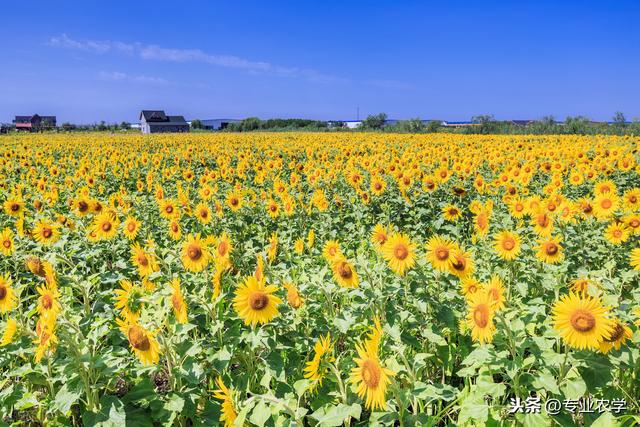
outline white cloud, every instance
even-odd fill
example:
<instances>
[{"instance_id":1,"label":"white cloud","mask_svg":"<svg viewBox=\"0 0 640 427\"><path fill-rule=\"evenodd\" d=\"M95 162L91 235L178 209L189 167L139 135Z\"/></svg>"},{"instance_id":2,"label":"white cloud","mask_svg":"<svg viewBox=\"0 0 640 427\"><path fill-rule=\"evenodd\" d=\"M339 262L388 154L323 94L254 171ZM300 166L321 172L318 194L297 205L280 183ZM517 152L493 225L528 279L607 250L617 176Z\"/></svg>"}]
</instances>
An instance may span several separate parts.
<instances>
[{"instance_id":1,"label":"white cloud","mask_svg":"<svg viewBox=\"0 0 640 427\"><path fill-rule=\"evenodd\" d=\"M264 73L283 77L300 78L311 81L324 83L345 81L345 79L310 69L275 65L268 62L253 61L235 56L210 54L198 49L180 49L166 48L156 45L148 45L137 42L133 43L127 43L116 41L75 40L63 33L62 35L50 38L47 44L53 47L85 51L100 54L115 53L136 56L144 60L149 60L175 62L193 62L204 63L222 67L241 69L251 73Z\"/></svg>"},{"instance_id":2,"label":"white cloud","mask_svg":"<svg viewBox=\"0 0 640 427\"><path fill-rule=\"evenodd\" d=\"M126 73L121 72L117 72L101 71L97 77L99 80L110 81L123 81L139 83L148 84L165 85L170 82L165 79L160 77L156 77L141 75L130 75Z\"/></svg>"}]
</instances>

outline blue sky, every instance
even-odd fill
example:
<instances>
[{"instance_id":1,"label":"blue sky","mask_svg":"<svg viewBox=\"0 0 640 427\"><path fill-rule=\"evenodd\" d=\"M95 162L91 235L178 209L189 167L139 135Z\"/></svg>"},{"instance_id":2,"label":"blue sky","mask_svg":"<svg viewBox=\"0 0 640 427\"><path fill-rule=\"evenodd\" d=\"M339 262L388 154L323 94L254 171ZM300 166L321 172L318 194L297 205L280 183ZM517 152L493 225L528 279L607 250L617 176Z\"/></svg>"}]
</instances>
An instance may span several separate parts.
<instances>
[{"instance_id":1,"label":"blue sky","mask_svg":"<svg viewBox=\"0 0 640 427\"><path fill-rule=\"evenodd\" d=\"M139 109L163 108L170 114L182 114L189 118L296 117L326 119L355 119L358 106L361 116L385 111L392 119L413 117L465 120L476 114L494 114L496 118L538 118L550 113L560 120L568 115L585 115L593 119L608 120L620 109L629 119L640 116L640 1L468 1L446 2L408 1L152 1L115 1L107 2L48 1L14 2L3 6L0 28L0 122L9 122L15 114L56 114L60 120L78 123L136 121Z\"/></svg>"}]
</instances>

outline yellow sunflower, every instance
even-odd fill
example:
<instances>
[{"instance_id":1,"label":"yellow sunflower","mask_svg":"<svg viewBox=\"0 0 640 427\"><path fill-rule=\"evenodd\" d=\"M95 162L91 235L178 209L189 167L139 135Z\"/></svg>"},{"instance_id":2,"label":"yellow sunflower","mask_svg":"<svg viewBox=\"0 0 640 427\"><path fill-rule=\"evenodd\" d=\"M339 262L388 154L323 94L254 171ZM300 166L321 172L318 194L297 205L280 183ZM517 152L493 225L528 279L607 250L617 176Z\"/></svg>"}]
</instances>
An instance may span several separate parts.
<instances>
[{"instance_id":1,"label":"yellow sunflower","mask_svg":"<svg viewBox=\"0 0 640 427\"><path fill-rule=\"evenodd\" d=\"M494 317L495 311L492 298L487 292L480 291L472 295L468 301L468 310L466 322L467 328L471 330L472 339L482 344L492 342L495 331Z\"/></svg>"},{"instance_id":2,"label":"yellow sunflower","mask_svg":"<svg viewBox=\"0 0 640 427\"><path fill-rule=\"evenodd\" d=\"M172 295L170 300L173 311L177 321L182 324L187 323L187 306L183 296L180 284L180 280L176 278L171 281L170 285L172 290Z\"/></svg>"},{"instance_id":3,"label":"yellow sunflower","mask_svg":"<svg viewBox=\"0 0 640 427\"><path fill-rule=\"evenodd\" d=\"M332 345L330 334L323 335L314 343L314 355L312 359L305 364L304 373L304 378L311 380L310 390L313 392L317 387L321 386L323 380L329 370L328 364L332 363L335 359L333 356L333 343Z\"/></svg>"},{"instance_id":4,"label":"yellow sunflower","mask_svg":"<svg viewBox=\"0 0 640 427\"><path fill-rule=\"evenodd\" d=\"M142 309L144 304L142 300L143 293L139 286L136 286L131 282L127 280L120 280L120 289L114 289L115 297L115 307L121 311L121 316L126 319L137 319Z\"/></svg>"},{"instance_id":5,"label":"yellow sunflower","mask_svg":"<svg viewBox=\"0 0 640 427\"><path fill-rule=\"evenodd\" d=\"M36 334L37 338L34 341L37 345L34 358L36 363L39 363L47 352L51 354L55 352L58 340L55 331L55 321L51 321L48 317L46 318L41 317L36 324Z\"/></svg>"},{"instance_id":6,"label":"yellow sunflower","mask_svg":"<svg viewBox=\"0 0 640 427\"><path fill-rule=\"evenodd\" d=\"M459 247L452 249L450 254L449 261L449 272L454 275L460 278L466 277L473 273L474 269L474 263L472 258L470 254Z\"/></svg>"},{"instance_id":7,"label":"yellow sunflower","mask_svg":"<svg viewBox=\"0 0 640 427\"><path fill-rule=\"evenodd\" d=\"M472 277L463 277L460 282L461 289L460 290L463 296L470 299L470 297L483 289L483 285L479 281Z\"/></svg>"},{"instance_id":8,"label":"yellow sunflower","mask_svg":"<svg viewBox=\"0 0 640 427\"><path fill-rule=\"evenodd\" d=\"M0 342L0 347L8 346L13 340L17 330L17 323L14 318L9 318L6 323Z\"/></svg>"},{"instance_id":9,"label":"yellow sunflower","mask_svg":"<svg viewBox=\"0 0 640 427\"><path fill-rule=\"evenodd\" d=\"M60 226L57 224L49 221L45 219L41 219L36 222L33 232L34 239L39 243L46 246L51 245L55 243L59 240L60 236Z\"/></svg>"},{"instance_id":10,"label":"yellow sunflower","mask_svg":"<svg viewBox=\"0 0 640 427\"><path fill-rule=\"evenodd\" d=\"M630 256L630 263L631 267L638 271L640 271L640 248L636 248L631 251Z\"/></svg>"},{"instance_id":11,"label":"yellow sunflower","mask_svg":"<svg viewBox=\"0 0 640 427\"><path fill-rule=\"evenodd\" d=\"M211 210L205 203L201 203L196 206L195 211L195 215L199 222L205 225L210 223L212 219L212 215Z\"/></svg>"},{"instance_id":12,"label":"yellow sunflower","mask_svg":"<svg viewBox=\"0 0 640 427\"><path fill-rule=\"evenodd\" d=\"M273 233L270 237L269 243L267 251L267 257L270 263L271 263L275 260L277 253L278 242L278 238L277 233Z\"/></svg>"},{"instance_id":13,"label":"yellow sunflower","mask_svg":"<svg viewBox=\"0 0 640 427\"><path fill-rule=\"evenodd\" d=\"M617 209L619 204L618 197L613 194L606 193L598 195L594 200L593 205L593 213L595 217L601 220L607 219L611 217Z\"/></svg>"},{"instance_id":14,"label":"yellow sunflower","mask_svg":"<svg viewBox=\"0 0 640 427\"><path fill-rule=\"evenodd\" d=\"M603 306L599 298L571 293L561 297L554 305L552 309L554 328L560 335L568 346L579 349L588 349L597 350L602 342L612 334L616 323L607 317L609 313L609 309Z\"/></svg>"},{"instance_id":15,"label":"yellow sunflower","mask_svg":"<svg viewBox=\"0 0 640 427\"><path fill-rule=\"evenodd\" d=\"M135 244L131 246L131 259L134 265L137 267L140 277L143 278L147 277L151 274L159 270L157 263L153 254L147 252L136 242Z\"/></svg>"},{"instance_id":16,"label":"yellow sunflower","mask_svg":"<svg viewBox=\"0 0 640 427\"><path fill-rule=\"evenodd\" d=\"M607 226L604 236L606 240L610 243L614 245L619 245L629 239L630 235L629 231L626 226L622 223L617 222L613 222Z\"/></svg>"},{"instance_id":17,"label":"yellow sunflower","mask_svg":"<svg viewBox=\"0 0 640 427\"><path fill-rule=\"evenodd\" d=\"M6 256L10 256L14 251L13 233L10 228L5 228L0 234L0 253Z\"/></svg>"},{"instance_id":18,"label":"yellow sunflower","mask_svg":"<svg viewBox=\"0 0 640 427\"><path fill-rule=\"evenodd\" d=\"M0 276L0 313L6 313L12 310L16 307L17 303L17 298L14 290L12 286L12 282L7 272L7 274Z\"/></svg>"},{"instance_id":19,"label":"yellow sunflower","mask_svg":"<svg viewBox=\"0 0 640 427\"><path fill-rule=\"evenodd\" d=\"M385 243L389 237L389 230L381 224L379 223L375 225L373 230L371 234L371 241L374 246L379 251Z\"/></svg>"},{"instance_id":20,"label":"yellow sunflower","mask_svg":"<svg viewBox=\"0 0 640 427\"><path fill-rule=\"evenodd\" d=\"M179 240L182 236L182 234L180 224L178 220L174 219L170 221L168 229L168 233L170 238L175 241Z\"/></svg>"},{"instance_id":21,"label":"yellow sunflower","mask_svg":"<svg viewBox=\"0 0 640 427\"><path fill-rule=\"evenodd\" d=\"M225 269L230 266L230 255L233 250L233 246L231 241L229 237L226 232L223 232L221 236L217 238L216 243L216 255L217 259L221 266Z\"/></svg>"},{"instance_id":22,"label":"yellow sunflower","mask_svg":"<svg viewBox=\"0 0 640 427\"><path fill-rule=\"evenodd\" d=\"M46 318L53 321L61 310L61 306L59 300L59 294L58 290L47 286L39 286L37 289L38 294L40 295L37 302L37 310L41 317Z\"/></svg>"},{"instance_id":23,"label":"yellow sunflower","mask_svg":"<svg viewBox=\"0 0 640 427\"><path fill-rule=\"evenodd\" d=\"M551 264L556 264L562 261L564 257L560 243L560 238L553 238L553 237L546 240L540 240L537 249L536 257L541 261Z\"/></svg>"},{"instance_id":24,"label":"yellow sunflower","mask_svg":"<svg viewBox=\"0 0 640 427\"><path fill-rule=\"evenodd\" d=\"M416 247L405 234L395 233L386 240L381 249L384 257L388 263L390 268L396 273L402 276L408 270L412 268L415 263L415 253Z\"/></svg>"},{"instance_id":25,"label":"yellow sunflower","mask_svg":"<svg viewBox=\"0 0 640 427\"><path fill-rule=\"evenodd\" d=\"M355 270L353 265L343 257L337 257L332 263L333 276L339 286L349 288L354 288L358 286L359 282L358 274Z\"/></svg>"},{"instance_id":26,"label":"yellow sunflower","mask_svg":"<svg viewBox=\"0 0 640 427\"><path fill-rule=\"evenodd\" d=\"M451 221L455 222L456 221L462 217L462 211L457 206L449 204L443 208L442 209L442 213L444 217L447 221Z\"/></svg>"},{"instance_id":27,"label":"yellow sunflower","mask_svg":"<svg viewBox=\"0 0 640 427\"><path fill-rule=\"evenodd\" d=\"M137 235L139 231L141 223L136 218L132 216L128 216L125 220L123 224L123 234L130 240L134 240Z\"/></svg>"},{"instance_id":28,"label":"yellow sunflower","mask_svg":"<svg viewBox=\"0 0 640 427\"><path fill-rule=\"evenodd\" d=\"M158 363L161 352L159 345L154 333L146 329L135 320L131 319L115 319L121 331L128 341L134 353L143 365L153 365Z\"/></svg>"},{"instance_id":29,"label":"yellow sunflower","mask_svg":"<svg viewBox=\"0 0 640 427\"><path fill-rule=\"evenodd\" d=\"M633 334L630 328L619 320L614 320L614 325L611 334L600 343L599 348L600 351L605 354L609 353L613 349L620 350L621 346L629 339L631 338Z\"/></svg>"},{"instance_id":30,"label":"yellow sunflower","mask_svg":"<svg viewBox=\"0 0 640 427\"><path fill-rule=\"evenodd\" d=\"M119 220L117 216L113 211L105 210L99 214L95 217L92 226L92 231L94 232L98 240L107 240L111 239L116 236L119 224Z\"/></svg>"},{"instance_id":31,"label":"yellow sunflower","mask_svg":"<svg viewBox=\"0 0 640 427\"><path fill-rule=\"evenodd\" d=\"M169 220L176 219L180 217L180 212L179 208L177 204L174 200L170 199L163 199L158 202L160 215L164 218Z\"/></svg>"},{"instance_id":32,"label":"yellow sunflower","mask_svg":"<svg viewBox=\"0 0 640 427\"><path fill-rule=\"evenodd\" d=\"M352 370L350 376L350 382L356 386L358 396L365 400L365 405L367 409L384 409L386 406L386 392L391 380L389 379L396 374L383 365L379 358L378 352L378 348L382 335L382 329L377 318L368 339L356 344L357 357L353 358L356 365Z\"/></svg>"},{"instance_id":33,"label":"yellow sunflower","mask_svg":"<svg viewBox=\"0 0 640 427\"><path fill-rule=\"evenodd\" d=\"M263 281L259 281L253 276L248 276L243 283L239 285L235 292L234 303L234 308L239 317L244 321L245 325L250 325L253 327L257 324L264 324L269 322L279 314L277 306L283 301L273 294L277 289L277 286L271 285L266 286Z\"/></svg>"},{"instance_id":34,"label":"yellow sunflower","mask_svg":"<svg viewBox=\"0 0 640 427\"><path fill-rule=\"evenodd\" d=\"M490 280L483 288L484 292L486 292L490 299L492 303L492 307L496 312L502 310L505 306L506 298L504 294L504 285L500 277L493 275Z\"/></svg>"},{"instance_id":35,"label":"yellow sunflower","mask_svg":"<svg viewBox=\"0 0 640 427\"><path fill-rule=\"evenodd\" d=\"M201 239L199 234L188 236L182 247L182 263L187 270L194 272L199 272L205 269L208 264L210 256L209 250Z\"/></svg>"},{"instance_id":36,"label":"yellow sunflower","mask_svg":"<svg viewBox=\"0 0 640 427\"><path fill-rule=\"evenodd\" d=\"M510 231L505 230L497 234L494 239L494 249L499 256L503 259L509 261L513 260L519 256L521 249L520 242L520 238L517 234Z\"/></svg>"},{"instance_id":37,"label":"yellow sunflower","mask_svg":"<svg viewBox=\"0 0 640 427\"><path fill-rule=\"evenodd\" d=\"M332 262L341 257L342 257L342 253L338 242L334 240L330 240L325 243L323 250L323 255L327 262Z\"/></svg>"},{"instance_id":38,"label":"yellow sunflower","mask_svg":"<svg viewBox=\"0 0 640 427\"><path fill-rule=\"evenodd\" d=\"M427 258L435 269L444 272L448 271L452 252L457 246L456 244L446 239L439 236L432 236L427 243Z\"/></svg>"},{"instance_id":39,"label":"yellow sunflower","mask_svg":"<svg viewBox=\"0 0 640 427\"><path fill-rule=\"evenodd\" d=\"M235 421L237 417L237 412L234 401L234 390L226 387L224 383L220 377L216 378L216 383L218 387L214 392L214 397L221 401L221 411L219 421L226 427L232 427L235 425Z\"/></svg>"},{"instance_id":40,"label":"yellow sunflower","mask_svg":"<svg viewBox=\"0 0 640 427\"><path fill-rule=\"evenodd\" d=\"M292 308L296 310L300 308L304 302L303 298L301 297L297 287L293 284L288 282L283 284L287 292L286 297L287 297L287 301Z\"/></svg>"}]
</instances>

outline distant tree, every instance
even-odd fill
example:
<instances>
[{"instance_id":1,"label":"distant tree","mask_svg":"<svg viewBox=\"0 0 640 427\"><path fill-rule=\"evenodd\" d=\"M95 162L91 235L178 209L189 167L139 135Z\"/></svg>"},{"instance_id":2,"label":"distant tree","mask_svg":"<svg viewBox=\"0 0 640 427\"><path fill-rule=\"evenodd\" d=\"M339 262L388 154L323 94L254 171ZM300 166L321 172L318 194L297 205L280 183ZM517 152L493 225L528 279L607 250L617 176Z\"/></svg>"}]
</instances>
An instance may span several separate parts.
<instances>
[{"instance_id":1,"label":"distant tree","mask_svg":"<svg viewBox=\"0 0 640 427\"><path fill-rule=\"evenodd\" d=\"M241 121L241 130L244 131L253 131L259 129L261 125L261 122L259 118L255 117L248 117L250 118L246 118Z\"/></svg>"},{"instance_id":2,"label":"distant tree","mask_svg":"<svg viewBox=\"0 0 640 427\"><path fill-rule=\"evenodd\" d=\"M327 122L329 128L344 128L345 126L345 122L341 121L329 121L331 122Z\"/></svg>"},{"instance_id":3,"label":"distant tree","mask_svg":"<svg viewBox=\"0 0 640 427\"><path fill-rule=\"evenodd\" d=\"M68 132L72 131L76 129L76 126L68 122L66 122L62 124L62 128L63 130Z\"/></svg>"},{"instance_id":4,"label":"distant tree","mask_svg":"<svg viewBox=\"0 0 640 427\"><path fill-rule=\"evenodd\" d=\"M554 116L550 115L547 115L543 117L542 116L541 123L544 125L548 127L551 127L555 125L556 123Z\"/></svg>"},{"instance_id":5,"label":"distant tree","mask_svg":"<svg viewBox=\"0 0 640 427\"><path fill-rule=\"evenodd\" d=\"M361 126L363 129L378 130L382 129L388 116L384 113L380 113L375 115L370 115L365 119L362 122Z\"/></svg>"},{"instance_id":6,"label":"distant tree","mask_svg":"<svg viewBox=\"0 0 640 427\"><path fill-rule=\"evenodd\" d=\"M472 123L480 125L476 127L471 126L466 128L467 132L472 133L477 133L486 134L497 133L499 130L499 123L495 120L493 115L489 114L483 114L485 115L472 116Z\"/></svg>"},{"instance_id":7,"label":"distant tree","mask_svg":"<svg viewBox=\"0 0 640 427\"><path fill-rule=\"evenodd\" d=\"M431 120L427 123L426 128L426 132L432 133L436 133L440 130L442 126L442 122L437 120Z\"/></svg>"},{"instance_id":8,"label":"distant tree","mask_svg":"<svg viewBox=\"0 0 640 427\"><path fill-rule=\"evenodd\" d=\"M191 128L194 129L203 129L204 127L202 121L198 119L193 119L191 122Z\"/></svg>"},{"instance_id":9,"label":"distant tree","mask_svg":"<svg viewBox=\"0 0 640 427\"><path fill-rule=\"evenodd\" d=\"M403 120L399 121L396 126L397 129L402 132L416 133L423 132L427 128L420 118L411 118L413 119Z\"/></svg>"},{"instance_id":10,"label":"distant tree","mask_svg":"<svg viewBox=\"0 0 640 427\"><path fill-rule=\"evenodd\" d=\"M565 120L564 127L566 133L575 134L585 134L589 133L590 127L590 120L586 117L582 116L578 116L572 117L568 116Z\"/></svg>"},{"instance_id":11,"label":"distant tree","mask_svg":"<svg viewBox=\"0 0 640 427\"><path fill-rule=\"evenodd\" d=\"M123 130L127 130L131 129L131 124L128 122L124 121L120 124L120 128Z\"/></svg>"},{"instance_id":12,"label":"distant tree","mask_svg":"<svg viewBox=\"0 0 640 427\"><path fill-rule=\"evenodd\" d=\"M471 120L473 124L478 124L483 125L488 123L494 121L494 116L490 114L484 114L486 115L481 115L473 116Z\"/></svg>"},{"instance_id":13,"label":"distant tree","mask_svg":"<svg viewBox=\"0 0 640 427\"><path fill-rule=\"evenodd\" d=\"M101 121L96 127L97 130L100 131L104 131L108 130L108 126L107 126L105 121Z\"/></svg>"},{"instance_id":14,"label":"distant tree","mask_svg":"<svg viewBox=\"0 0 640 427\"><path fill-rule=\"evenodd\" d=\"M622 112L618 111L617 111L614 116L613 119L614 124L618 126L624 127L626 124L626 120L625 116Z\"/></svg>"}]
</instances>

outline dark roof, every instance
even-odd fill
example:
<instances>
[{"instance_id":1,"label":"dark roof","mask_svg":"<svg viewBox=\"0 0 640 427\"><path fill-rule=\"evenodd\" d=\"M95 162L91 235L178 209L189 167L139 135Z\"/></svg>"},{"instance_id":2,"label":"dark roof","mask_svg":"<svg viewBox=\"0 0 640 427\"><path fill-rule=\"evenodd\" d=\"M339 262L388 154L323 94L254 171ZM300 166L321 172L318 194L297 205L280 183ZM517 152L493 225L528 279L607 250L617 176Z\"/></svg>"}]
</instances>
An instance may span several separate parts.
<instances>
[{"instance_id":1,"label":"dark roof","mask_svg":"<svg viewBox=\"0 0 640 427\"><path fill-rule=\"evenodd\" d=\"M142 110L140 116L141 120L143 116L146 122L165 122L169 120L164 111L160 110Z\"/></svg>"}]
</instances>

